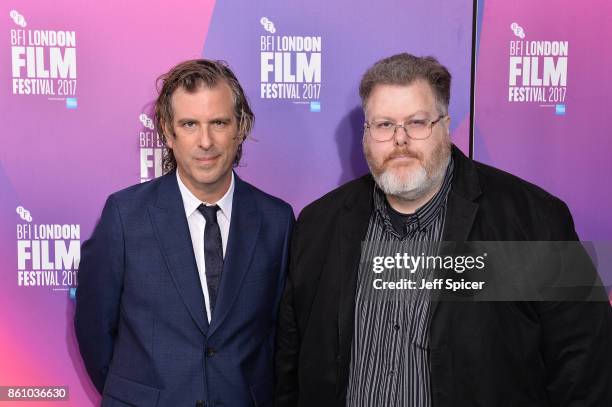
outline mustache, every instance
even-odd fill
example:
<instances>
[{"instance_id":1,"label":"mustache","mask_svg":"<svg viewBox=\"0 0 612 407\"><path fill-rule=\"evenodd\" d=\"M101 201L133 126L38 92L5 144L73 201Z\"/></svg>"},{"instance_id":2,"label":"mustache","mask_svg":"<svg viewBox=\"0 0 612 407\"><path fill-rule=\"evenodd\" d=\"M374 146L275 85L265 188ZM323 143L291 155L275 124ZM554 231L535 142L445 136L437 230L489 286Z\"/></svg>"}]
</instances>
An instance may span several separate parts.
<instances>
[{"instance_id":1,"label":"mustache","mask_svg":"<svg viewBox=\"0 0 612 407\"><path fill-rule=\"evenodd\" d=\"M422 154L421 154L404 149L396 149L385 158L384 162L386 162L393 159L401 157L407 157L414 158L418 160L422 161Z\"/></svg>"}]
</instances>

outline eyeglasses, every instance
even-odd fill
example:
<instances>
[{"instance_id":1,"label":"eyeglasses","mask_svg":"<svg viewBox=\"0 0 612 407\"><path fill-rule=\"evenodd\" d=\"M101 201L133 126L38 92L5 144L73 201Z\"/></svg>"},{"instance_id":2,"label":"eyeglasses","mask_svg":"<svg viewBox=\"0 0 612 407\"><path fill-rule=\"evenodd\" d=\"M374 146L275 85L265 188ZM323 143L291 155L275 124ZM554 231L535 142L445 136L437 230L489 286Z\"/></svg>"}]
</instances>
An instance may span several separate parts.
<instances>
[{"instance_id":1,"label":"eyeglasses","mask_svg":"<svg viewBox=\"0 0 612 407\"><path fill-rule=\"evenodd\" d=\"M417 140L423 140L428 138L432 135L433 128L439 121L448 116L442 115L435 120L422 119L416 120L410 120L402 124L396 124L395 122L388 120L380 120L369 123L368 122L364 123L364 128L370 136L376 141L383 142L388 141L394 138L396 134L397 128L402 128L410 139Z\"/></svg>"}]
</instances>

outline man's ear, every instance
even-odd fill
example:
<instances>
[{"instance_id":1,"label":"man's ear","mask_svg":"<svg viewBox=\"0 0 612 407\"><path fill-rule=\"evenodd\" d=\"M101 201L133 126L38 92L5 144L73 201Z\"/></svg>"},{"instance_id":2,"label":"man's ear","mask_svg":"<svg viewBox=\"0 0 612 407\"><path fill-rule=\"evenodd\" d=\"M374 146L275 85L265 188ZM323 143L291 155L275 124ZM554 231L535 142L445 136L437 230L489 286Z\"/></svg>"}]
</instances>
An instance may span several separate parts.
<instances>
[{"instance_id":1,"label":"man's ear","mask_svg":"<svg viewBox=\"0 0 612 407\"><path fill-rule=\"evenodd\" d=\"M450 133L450 131L451 117L447 114L446 118L444 118L444 124L449 135Z\"/></svg>"}]
</instances>

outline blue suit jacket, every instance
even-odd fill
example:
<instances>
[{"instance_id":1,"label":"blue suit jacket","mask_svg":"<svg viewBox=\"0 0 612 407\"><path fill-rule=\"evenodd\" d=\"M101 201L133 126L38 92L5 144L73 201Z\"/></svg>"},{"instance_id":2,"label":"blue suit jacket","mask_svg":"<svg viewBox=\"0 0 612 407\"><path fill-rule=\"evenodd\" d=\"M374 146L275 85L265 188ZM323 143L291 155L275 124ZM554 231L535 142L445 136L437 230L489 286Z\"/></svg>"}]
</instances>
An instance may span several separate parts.
<instances>
[{"instance_id":1,"label":"blue suit jacket","mask_svg":"<svg viewBox=\"0 0 612 407\"><path fill-rule=\"evenodd\" d=\"M103 396L102 406L261 406L271 404L274 383L273 366L274 340L278 306L287 270L289 241L294 220L292 209L287 203L264 193L236 177L229 237L216 306L209 325L186 217L175 173L171 172L161 178L117 192L108 198L99 221L90 239L83 244L79 270L75 324L80 351L91 379Z\"/></svg>"}]
</instances>

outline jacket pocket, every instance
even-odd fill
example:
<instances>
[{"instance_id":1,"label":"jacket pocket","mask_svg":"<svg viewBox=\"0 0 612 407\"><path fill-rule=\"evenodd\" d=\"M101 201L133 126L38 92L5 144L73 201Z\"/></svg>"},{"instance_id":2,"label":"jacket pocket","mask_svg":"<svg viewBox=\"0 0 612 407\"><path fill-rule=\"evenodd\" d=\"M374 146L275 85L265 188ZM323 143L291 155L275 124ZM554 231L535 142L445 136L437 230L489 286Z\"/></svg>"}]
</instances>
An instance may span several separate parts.
<instances>
[{"instance_id":1,"label":"jacket pocket","mask_svg":"<svg viewBox=\"0 0 612 407\"><path fill-rule=\"evenodd\" d=\"M118 401L124 402L128 405L139 407L139 406L154 407L157 405L160 391L159 389L146 385L109 373L107 377L103 394L105 400L107 395ZM104 401L102 404L105 405Z\"/></svg>"}]
</instances>

